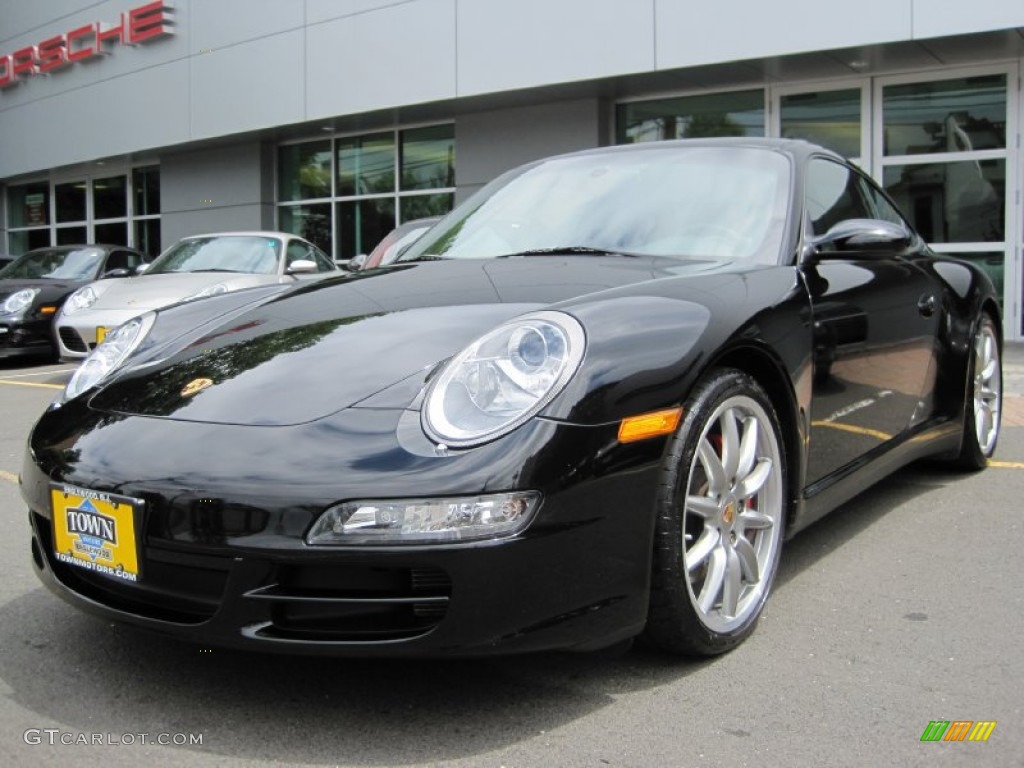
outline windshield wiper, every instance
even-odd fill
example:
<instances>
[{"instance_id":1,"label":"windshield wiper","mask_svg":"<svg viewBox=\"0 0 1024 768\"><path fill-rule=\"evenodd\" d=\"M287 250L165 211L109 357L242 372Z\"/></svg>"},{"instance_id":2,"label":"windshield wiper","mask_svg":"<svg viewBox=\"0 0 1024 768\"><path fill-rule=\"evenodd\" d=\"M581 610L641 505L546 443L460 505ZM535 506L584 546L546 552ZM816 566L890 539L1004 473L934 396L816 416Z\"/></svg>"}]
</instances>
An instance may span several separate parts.
<instances>
[{"instance_id":1,"label":"windshield wiper","mask_svg":"<svg viewBox=\"0 0 1024 768\"><path fill-rule=\"evenodd\" d=\"M604 249L587 246L564 246L560 247L537 248L493 257L498 259L539 256L558 255L582 255L638 257L638 254Z\"/></svg>"},{"instance_id":2,"label":"windshield wiper","mask_svg":"<svg viewBox=\"0 0 1024 768\"><path fill-rule=\"evenodd\" d=\"M228 269L222 268L208 268L206 269L190 270L190 272L195 273L238 273L239 270Z\"/></svg>"}]
</instances>

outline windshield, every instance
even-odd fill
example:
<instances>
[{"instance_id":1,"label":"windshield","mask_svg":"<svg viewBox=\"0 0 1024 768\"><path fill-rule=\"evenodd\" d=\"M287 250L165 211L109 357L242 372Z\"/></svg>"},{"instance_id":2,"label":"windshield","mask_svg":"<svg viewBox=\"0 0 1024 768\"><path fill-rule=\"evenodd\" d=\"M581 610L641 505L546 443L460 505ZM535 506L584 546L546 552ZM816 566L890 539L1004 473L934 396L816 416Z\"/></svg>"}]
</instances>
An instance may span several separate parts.
<instances>
[{"instance_id":1,"label":"windshield","mask_svg":"<svg viewBox=\"0 0 1024 768\"><path fill-rule=\"evenodd\" d=\"M281 241L275 238L262 236L213 236L192 238L178 242L154 261L145 274L197 272L233 272L259 274L277 274L281 251Z\"/></svg>"},{"instance_id":2,"label":"windshield","mask_svg":"<svg viewBox=\"0 0 1024 768\"><path fill-rule=\"evenodd\" d=\"M80 248L71 250L55 249L40 249L28 252L0 271L0 278L21 279L94 280L105 253L100 248Z\"/></svg>"},{"instance_id":3,"label":"windshield","mask_svg":"<svg viewBox=\"0 0 1024 768\"><path fill-rule=\"evenodd\" d=\"M497 258L503 256L610 252L631 255L742 260L778 264L790 190L790 164L785 156L770 150L745 147L675 146L554 158L500 177L449 215L433 232L410 247L400 261L435 258Z\"/></svg>"}]
</instances>

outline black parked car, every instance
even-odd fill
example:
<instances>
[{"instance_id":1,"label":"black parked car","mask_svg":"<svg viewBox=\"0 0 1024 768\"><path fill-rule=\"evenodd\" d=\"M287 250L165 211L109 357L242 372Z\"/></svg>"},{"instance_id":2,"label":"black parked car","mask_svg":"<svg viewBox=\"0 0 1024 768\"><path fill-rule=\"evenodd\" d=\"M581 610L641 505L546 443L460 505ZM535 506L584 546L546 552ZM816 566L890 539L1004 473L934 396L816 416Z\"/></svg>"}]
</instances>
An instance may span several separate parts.
<instances>
[{"instance_id":1,"label":"black parked car","mask_svg":"<svg viewBox=\"0 0 1024 768\"><path fill-rule=\"evenodd\" d=\"M38 575L56 594L88 612L202 642L276 651L358 655L464 655L560 648L586 650L622 643L641 633L669 652L716 655L750 635L772 587L784 540L901 465L929 455L972 470L984 467L998 438L1001 398L999 308L991 282L978 268L933 254L874 183L838 156L803 142L735 139L686 141L601 149L539 161L506 174L447 216L391 266L303 285L257 288L145 314L124 324L94 351L32 433L21 480L33 530L32 553Z\"/></svg>"},{"instance_id":2,"label":"black parked car","mask_svg":"<svg viewBox=\"0 0 1024 768\"><path fill-rule=\"evenodd\" d=\"M58 351L53 332L53 320L66 298L77 289L100 278L133 275L140 264L149 261L148 257L136 250L122 246L86 244L46 247L27 252L0 270L0 358L27 355L44 355L56 359Z\"/></svg>"}]
</instances>

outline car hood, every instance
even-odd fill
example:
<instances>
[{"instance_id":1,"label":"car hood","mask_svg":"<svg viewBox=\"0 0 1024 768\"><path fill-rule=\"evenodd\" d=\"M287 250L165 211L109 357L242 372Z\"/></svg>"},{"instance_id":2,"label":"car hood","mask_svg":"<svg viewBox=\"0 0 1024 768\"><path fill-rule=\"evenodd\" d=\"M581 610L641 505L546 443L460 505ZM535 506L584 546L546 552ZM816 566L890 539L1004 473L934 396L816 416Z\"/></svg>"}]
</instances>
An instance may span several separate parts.
<instances>
[{"instance_id":1,"label":"car hood","mask_svg":"<svg viewBox=\"0 0 1024 768\"><path fill-rule=\"evenodd\" d=\"M580 296L679 273L717 271L725 265L706 262L659 264L647 259L578 257L412 263L308 284L270 298L176 344L184 347L158 364L129 369L93 397L90 407L110 412L229 424L281 426L309 422L351 406L376 407L386 400L388 408L408 406L412 396L400 402L377 395L402 380L414 380L413 395L436 364L452 356L478 336L510 318Z\"/></svg>"},{"instance_id":2,"label":"car hood","mask_svg":"<svg viewBox=\"0 0 1024 768\"><path fill-rule=\"evenodd\" d=\"M60 302L76 289L90 281L55 280L49 279L20 279L6 279L0 280L0 302L20 290L28 288L37 288L41 290L35 300L36 304Z\"/></svg>"},{"instance_id":3,"label":"car hood","mask_svg":"<svg viewBox=\"0 0 1024 768\"><path fill-rule=\"evenodd\" d=\"M102 288L98 300L89 308L93 311L134 309L140 312L152 309L158 309L180 301L207 287L222 283L232 290L279 282L279 276L217 272L194 272L190 273L166 273L104 280L101 284Z\"/></svg>"}]
</instances>

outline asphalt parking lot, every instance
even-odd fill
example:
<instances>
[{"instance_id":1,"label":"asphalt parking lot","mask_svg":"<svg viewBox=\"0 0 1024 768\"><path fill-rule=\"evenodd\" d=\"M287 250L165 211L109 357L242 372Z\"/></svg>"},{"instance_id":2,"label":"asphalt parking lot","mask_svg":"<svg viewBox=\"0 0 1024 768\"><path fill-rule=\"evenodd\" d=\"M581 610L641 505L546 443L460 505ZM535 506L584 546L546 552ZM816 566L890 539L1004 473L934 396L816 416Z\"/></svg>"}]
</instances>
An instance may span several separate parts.
<instances>
[{"instance_id":1,"label":"asphalt parking lot","mask_svg":"<svg viewBox=\"0 0 1024 768\"><path fill-rule=\"evenodd\" d=\"M1024 345L1007 350L1005 420L993 467L977 475L952 474L930 465L915 465L884 481L786 545L775 594L755 635L735 652L710 662L680 661L637 649L618 657L555 654L466 662L376 662L273 657L195 647L88 618L59 601L37 582L30 559L28 524L16 482L30 426L70 376L71 367L0 361L0 562L0 762L4 765L210 766L277 765L414 766L1024 766L1024 652L1024 592L1020 589L1024 543ZM996 721L988 742L921 742L921 735L932 720Z\"/></svg>"}]
</instances>

